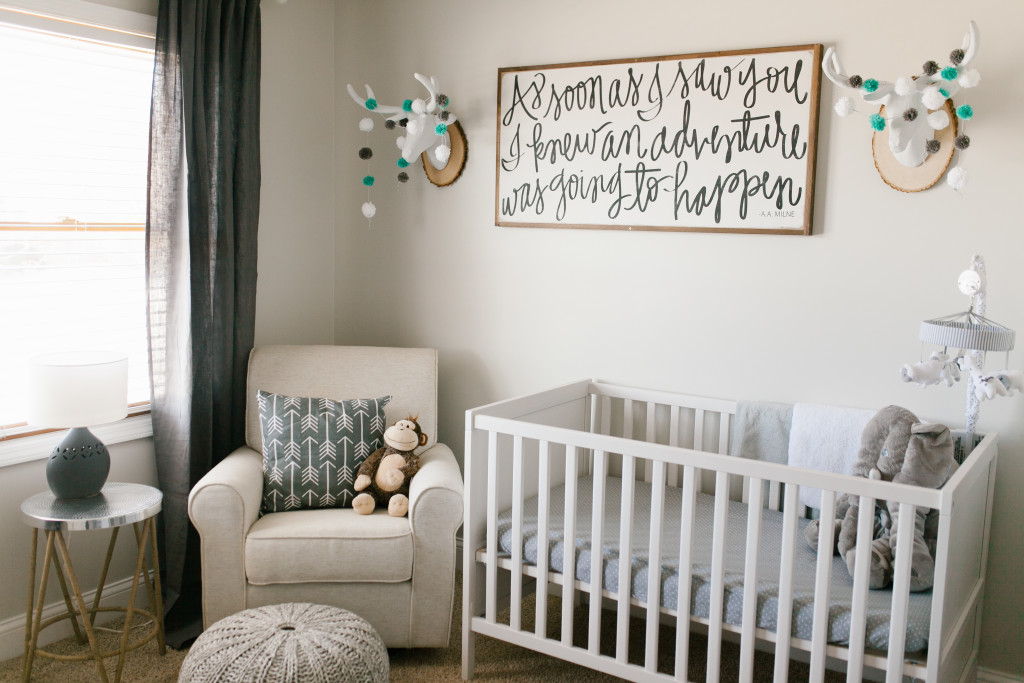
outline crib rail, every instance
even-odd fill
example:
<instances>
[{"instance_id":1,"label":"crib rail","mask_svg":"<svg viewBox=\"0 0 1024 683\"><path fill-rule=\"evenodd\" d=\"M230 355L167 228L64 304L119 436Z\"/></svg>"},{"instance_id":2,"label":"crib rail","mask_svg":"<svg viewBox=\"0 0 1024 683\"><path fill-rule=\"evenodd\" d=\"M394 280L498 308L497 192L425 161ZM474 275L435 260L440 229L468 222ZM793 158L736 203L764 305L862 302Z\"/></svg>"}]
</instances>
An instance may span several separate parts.
<instances>
[{"instance_id":1,"label":"crib rail","mask_svg":"<svg viewBox=\"0 0 1024 683\"><path fill-rule=\"evenodd\" d=\"M586 381L468 411L465 469L467 499L464 532L464 677L471 678L474 654L472 633L488 635L632 680L688 680L690 632L695 628L708 633L706 681L718 681L723 639L740 640L740 681L752 681L755 648L775 650L775 681L785 681L794 651L809 653L811 681L823 680L826 667L844 661L848 681L884 671L887 682L909 677L938 681L940 664L956 659L954 640L974 628L984 585L984 555L979 576L959 601L933 599L931 642L927 660L904 659L914 521L918 508L941 511L940 543L950 544L954 501L971 486L991 485L995 450L994 439L982 441L968 462L980 464L979 475L966 465L942 491L814 471L728 456L731 420L736 402L637 389ZM801 487L821 488L821 518L832 519L838 493L857 495L862 510L873 510L876 498L898 503L900 523L887 651L871 651L864 643L871 542L857 542L849 646L828 643L828 616L834 539L832 524L821 524L815 574L814 605L812 638L792 637L794 556L802 507L796 497ZM585 580L563 542L562 572L549 567L549 533L537 533L536 564L529 564L523 556L524 500L537 496L537 528L551 528L550 487L564 484L561 538L576 539L578 523L576 505L580 478L592 474L589 575ZM698 494L714 495L711 548L709 613L706 617L692 616L693 526L683 521L677 538L665 538L661 524L669 488L681 489L680 519L693 520ZM784 515L775 630L757 625L761 511L767 508ZM724 615L726 546L729 542L729 511L732 500L746 503L741 623L727 623ZM647 562L645 599L633 597L632 549L643 542L650 558L660 558L665 542L678 543L678 601L675 607L662 605L662 562ZM606 504L612 495L619 500L617 586L609 586L604 576ZM650 526L646 538L633 538L634 482L650 484ZM947 576L944 563L938 570L934 592L940 597L965 588L962 580ZM644 620L645 642L639 661L630 658L631 619ZM511 509L511 553L501 551L498 535L498 513ZM548 636L548 597L560 593L562 616L555 635ZM533 624L523 624L523 594L535 583L536 609ZM575 636L578 604L587 599L585 637ZM872 518L861 514L858 539L872 538ZM660 624L675 625L674 643L659 643ZM663 646L674 654L674 667L659 667ZM610 648L601 646L604 622L608 625ZM507 604L507 621L498 615ZM990 502L981 514L990 516Z\"/></svg>"}]
</instances>

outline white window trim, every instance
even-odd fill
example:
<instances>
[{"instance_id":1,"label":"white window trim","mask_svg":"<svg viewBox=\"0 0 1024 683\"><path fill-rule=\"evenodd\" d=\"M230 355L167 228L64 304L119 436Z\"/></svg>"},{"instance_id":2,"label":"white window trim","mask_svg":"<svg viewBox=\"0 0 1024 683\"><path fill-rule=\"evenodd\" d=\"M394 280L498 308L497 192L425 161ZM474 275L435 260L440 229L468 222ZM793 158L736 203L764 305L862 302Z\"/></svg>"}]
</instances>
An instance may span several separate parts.
<instances>
[{"instance_id":1,"label":"white window trim","mask_svg":"<svg viewBox=\"0 0 1024 683\"><path fill-rule=\"evenodd\" d=\"M0 442L0 468L37 460L47 459L53 449L64 437L66 430L59 430L37 435L15 438ZM145 438L152 436L152 422L151 415L147 414L132 416L115 423L90 427L90 431L94 434L107 446Z\"/></svg>"}]
</instances>

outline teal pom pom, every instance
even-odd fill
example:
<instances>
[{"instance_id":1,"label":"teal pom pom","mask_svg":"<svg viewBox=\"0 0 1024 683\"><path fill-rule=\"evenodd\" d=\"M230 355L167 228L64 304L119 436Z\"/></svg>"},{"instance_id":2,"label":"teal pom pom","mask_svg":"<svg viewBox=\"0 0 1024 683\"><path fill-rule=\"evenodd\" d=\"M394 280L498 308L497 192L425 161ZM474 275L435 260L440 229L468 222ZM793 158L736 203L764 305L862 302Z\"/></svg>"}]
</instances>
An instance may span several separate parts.
<instances>
[{"instance_id":1,"label":"teal pom pom","mask_svg":"<svg viewBox=\"0 0 1024 683\"><path fill-rule=\"evenodd\" d=\"M876 131L882 131L886 128L886 123L885 118L881 115L876 113L870 116L870 124L872 128Z\"/></svg>"},{"instance_id":2,"label":"teal pom pom","mask_svg":"<svg viewBox=\"0 0 1024 683\"><path fill-rule=\"evenodd\" d=\"M372 98L368 98L364 104L367 109L372 111L376 109L378 105L377 101Z\"/></svg>"},{"instance_id":3,"label":"teal pom pom","mask_svg":"<svg viewBox=\"0 0 1024 683\"><path fill-rule=\"evenodd\" d=\"M409 166L409 162L403 157L400 157L397 161L397 166L400 168L405 168Z\"/></svg>"},{"instance_id":4,"label":"teal pom pom","mask_svg":"<svg viewBox=\"0 0 1024 683\"><path fill-rule=\"evenodd\" d=\"M968 104L963 104L956 108L956 113L959 118L963 120L968 120L972 118L974 113L972 106Z\"/></svg>"},{"instance_id":5,"label":"teal pom pom","mask_svg":"<svg viewBox=\"0 0 1024 683\"><path fill-rule=\"evenodd\" d=\"M875 92L878 89L879 85L878 81L875 79L867 79L863 81L863 88L866 92L871 93Z\"/></svg>"},{"instance_id":6,"label":"teal pom pom","mask_svg":"<svg viewBox=\"0 0 1024 683\"><path fill-rule=\"evenodd\" d=\"M949 66L944 68L943 68L940 74L943 79L949 81L955 80L958 75L957 67Z\"/></svg>"},{"instance_id":7,"label":"teal pom pom","mask_svg":"<svg viewBox=\"0 0 1024 683\"><path fill-rule=\"evenodd\" d=\"M447 130L447 126L443 123L440 123L435 126L435 131L436 135L441 136L445 134Z\"/></svg>"},{"instance_id":8,"label":"teal pom pom","mask_svg":"<svg viewBox=\"0 0 1024 683\"><path fill-rule=\"evenodd\" d=\"M943 97L948 99L950 96L949 92L945 89L943 88L939 88L938 90L939 92Z\"/></svg>"},{"instance_id":9,"label":"teal pom pom","mask_svg":"<svg viewBox=\"0 0 1024 683\"><path fill-rule=\"evenodd\" d=\"M363 177L362 182L365 186L370 187L374 184L375 180L374 176L368 176Z\"/></svg>"},{"instance_id":10,"label":"teal pom pom","mask_svg":"<svg viewBox=\"0 0 1024 683\"><path fill-rule=\"evenodd\" d=\"M407 112L411 112L412 110L412 101L411 99L407 99L405 100L404 100L402 105L402 109Z\"/></svg>"}]
</instances>

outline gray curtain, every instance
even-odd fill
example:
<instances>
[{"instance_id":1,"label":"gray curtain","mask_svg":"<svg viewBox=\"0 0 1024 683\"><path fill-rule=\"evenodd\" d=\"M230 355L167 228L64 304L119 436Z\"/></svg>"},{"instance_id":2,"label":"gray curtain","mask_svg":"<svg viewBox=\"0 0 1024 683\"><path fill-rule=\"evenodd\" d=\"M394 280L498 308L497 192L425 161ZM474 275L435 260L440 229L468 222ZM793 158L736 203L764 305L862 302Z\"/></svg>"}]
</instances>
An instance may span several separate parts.
<instances>
[{"instance_id":1,"label":"gray curtain","mask_svg":"<svg viewBox=\"0 0 1024 683\"><path fill-rule=\"evenodd\" d=\"M259 0L159 0L151 118L147 259L153 430L159 483L164 495L160 539L168 613L168 641L179 645L195 632L200 604L200 564L198 538L187 517L188 491L214 465L244 442L245 379L248 355L253 345L256 280L256 253L260 190L259 141L260 29Z\"/></svg>"}]
</instances>

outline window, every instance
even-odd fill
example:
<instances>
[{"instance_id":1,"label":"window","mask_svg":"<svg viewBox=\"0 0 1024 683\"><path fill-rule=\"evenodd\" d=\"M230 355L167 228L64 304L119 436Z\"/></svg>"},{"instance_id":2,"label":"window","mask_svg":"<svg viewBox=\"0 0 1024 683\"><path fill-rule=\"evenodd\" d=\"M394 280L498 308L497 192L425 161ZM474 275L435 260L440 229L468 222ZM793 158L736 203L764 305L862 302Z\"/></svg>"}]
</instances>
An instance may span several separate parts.
<instances>
[{"instance_id":1,"label":"window","mask_svg":"<svg viewBox=\"0 0 1024 683\"><path fill-rule=\"evenodd\" d=\"M149 112L153 64L152 38L135 31L112 30L88 23L74 23L28 12L0 8L0 90L4 104L0 109L0 426L6 436L24 429L26 361L36 354L73 349L115 349L129 354L129 404L148 404L150 394L146 336L145 237ZM61 8L78 6L63 0ZM97 9L106 16L112 8Z\"/></svg>"}]
</instances>

